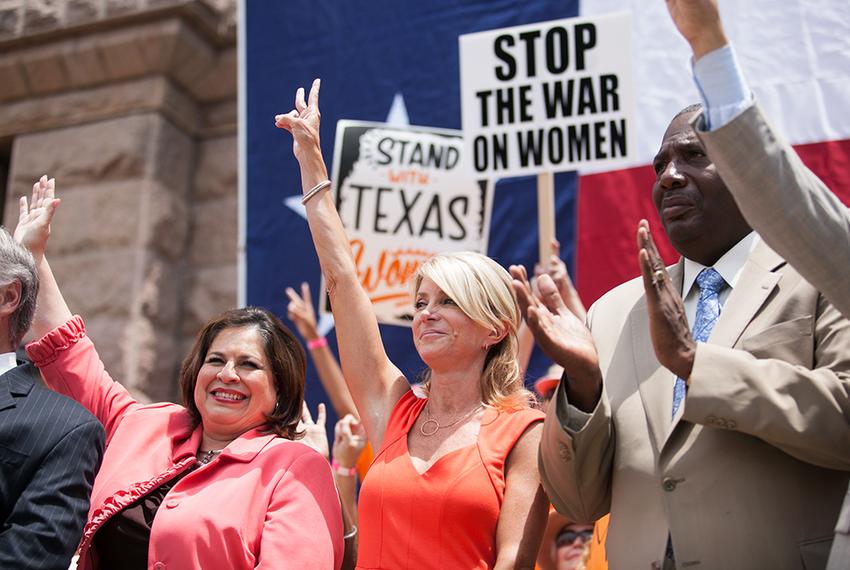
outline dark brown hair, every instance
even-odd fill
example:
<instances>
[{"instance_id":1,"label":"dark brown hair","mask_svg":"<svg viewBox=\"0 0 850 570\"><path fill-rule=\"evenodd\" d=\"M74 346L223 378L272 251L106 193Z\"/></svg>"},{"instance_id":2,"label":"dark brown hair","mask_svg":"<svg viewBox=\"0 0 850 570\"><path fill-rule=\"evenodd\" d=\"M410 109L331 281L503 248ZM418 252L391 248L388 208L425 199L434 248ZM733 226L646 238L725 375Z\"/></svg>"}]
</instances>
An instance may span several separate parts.
<instances>
[{"instance_id":1,"label":"dark brown hair","mask_svg":"<svg viewBox=\"0 0 850 570\"><path fill-rule=\"evenodd\" d=\"M180 387L184 404L195 423L200 423L201 417L194 399L194 392L198 375L213 341L221 331L231 328L254 327L262 337L266 357L269 363L277 397L275 408L266 418L269 431L288 439L296 439L304 435L296 430L302 414L306 371L305 353L295 336L274 314L265 309L256 307L247 307L227 311L207 323L197 336L194 346L183 362L180 375Z\"/></svg>"}]
</instances>

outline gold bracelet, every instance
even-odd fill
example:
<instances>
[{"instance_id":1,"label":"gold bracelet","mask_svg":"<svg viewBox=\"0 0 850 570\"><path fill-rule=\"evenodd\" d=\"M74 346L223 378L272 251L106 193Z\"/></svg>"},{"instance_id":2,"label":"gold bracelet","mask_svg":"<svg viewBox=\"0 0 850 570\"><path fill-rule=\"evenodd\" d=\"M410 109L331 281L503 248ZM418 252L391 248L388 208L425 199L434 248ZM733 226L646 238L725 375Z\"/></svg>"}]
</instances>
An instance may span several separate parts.
<instances>
[{"instance_id":1,"label":"gold bracelet","mask_svg":"<svg viewBox=\"0 0 850 570\"><path fill-rule=\"evenodd\" d=\"M331 180L325 180L320 182L303 195L301 202L303 206L314 196L319 192L331 186Z\"/></svg>"}]
</instances>

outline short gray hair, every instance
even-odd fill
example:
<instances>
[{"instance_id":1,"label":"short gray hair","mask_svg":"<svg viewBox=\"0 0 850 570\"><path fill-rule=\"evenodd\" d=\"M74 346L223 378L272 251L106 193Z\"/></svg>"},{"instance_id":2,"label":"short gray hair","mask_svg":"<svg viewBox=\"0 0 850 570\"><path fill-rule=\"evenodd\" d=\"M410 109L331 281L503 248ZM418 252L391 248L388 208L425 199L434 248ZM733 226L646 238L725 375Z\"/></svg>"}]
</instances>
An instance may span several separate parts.
<instances>
[{"instance_id":1,"label":"short gray hair","mask_svg":"<svg viewBox=\"0 0 850 570\"><path fill-rule=\"evenodd\" d=\"M5 286L16 282L20 282L20 298L17 309L9 318L9 335L12 345L12 349L16 349L31 326L36 308L36 302L39 284L34 260L32 254L25 248L16 242L6 228L0 227L0 286Z\"/></svg>"}]
</instances>

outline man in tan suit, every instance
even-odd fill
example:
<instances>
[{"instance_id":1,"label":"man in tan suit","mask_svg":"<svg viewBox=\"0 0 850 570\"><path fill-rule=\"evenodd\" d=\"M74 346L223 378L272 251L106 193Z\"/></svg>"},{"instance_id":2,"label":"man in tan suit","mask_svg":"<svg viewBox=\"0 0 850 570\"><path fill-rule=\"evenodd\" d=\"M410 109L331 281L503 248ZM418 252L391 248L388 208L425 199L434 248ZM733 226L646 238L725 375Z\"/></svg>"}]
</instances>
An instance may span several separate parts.
<instances>
[{"instance_id":1,"label":"man in tan suit","mask_svg":"<svg viewBox=\"0 0 850 570\"><path fill-rule=\"evenodd\" d=\"M671 121L654 162L657 178L652 193L667 235L683 259L666 271L643 222L638 232L642 277L617 287L597 302L588 313L589 334L561 304L549 279L540 278L541 301L532 298L523 282L515 283L532 331L546 353L566 370L545 423L540 455L542 480L555 507L572 520L591 522L611 510L607 549L611 568L822 568L826 561L841 498L847 486L850 463L850 436L844 419L850 408L845 386L850 374L850 323L814 288L751 231L691 126L701 110L689 108ZM703 298L701 274L709 267L719 276L717 289ZM688 323L697 325L692 336Z\"/></svg>"},{"instance_id":2,"label":"man in tan suit","mask_svg":"<svg viewBox=\"0 0 850 570\"><path fill-rule=\"evenodd\" d=\"M821 291L847 317L850 313L850 211L802 162L791 146L773 129L755 101L737 64L711 78L712 85L700 85L700 91L705 97L710 121L701 121L696 130L708 153L728 187L745 218L764 240ZM674 22L693 50L696 68L707 54L710 58L725 49L733 59L731 47L725 35L715 0L679 0L667 2ZM808 102L798 101L801 106Z\"/></svg>"},{"instance_id":3,"label":"man in tan suit","mask_svg":"<svg viewBox=\"0 0 850 570\"><path fill-rule=\"evenodd\" d=\"M850 211L802 162L794 150L772 128L756 103L737 64L712 78L711 84L699 89L706 99L710 120L698 125L697 131L708 153L747 220L763 239L828 298L844 316L850 316ZM697 61L704 55L731 49L726 38L715 0L684 0L667 2L676 26L691 46ZM830 570L850 569L850 489L848 489L837 525L829 565Z\"/></svg>"}]
</instances>

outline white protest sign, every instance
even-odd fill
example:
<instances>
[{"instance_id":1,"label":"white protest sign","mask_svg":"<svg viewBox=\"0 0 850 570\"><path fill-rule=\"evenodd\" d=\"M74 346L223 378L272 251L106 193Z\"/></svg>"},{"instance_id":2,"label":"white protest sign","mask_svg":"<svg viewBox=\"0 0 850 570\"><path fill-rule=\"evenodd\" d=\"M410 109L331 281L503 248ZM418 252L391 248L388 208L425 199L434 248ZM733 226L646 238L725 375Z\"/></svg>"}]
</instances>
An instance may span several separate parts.
<instances>
[{"instance_id":1,"label":"white protest sign","mask_svg":"<svg viewBox=\"0 0 850 570\"><path fill-rule=\"evenodd\" d=\"M465 158L465 147L460 131L415 127L390 127L385 124L344 120L337 123L333 172L335 202L350 240L360 281L371 300L380 323L409 325L413 314L412 288L409 279L427 258L437 253L453 251L475 251L486 254L492 205L492 183L475 178ZM320 311L328 312L326 296L320 305Z\"/></svg>"},{"instance_id":2,"label":"white protest sign","mask_svg":"<svg viewBox=\"0 0 850 570\"><path fill-rule=\"evenodd\" d=\"M503 177L608 166L612 168L628 162L634 152L635 110L631 48L631 16L627 12L588 18L573 18L463 35L459 38L460 57L462 126L474 171L480 175Z\"/></svg>"}]
</instances>

